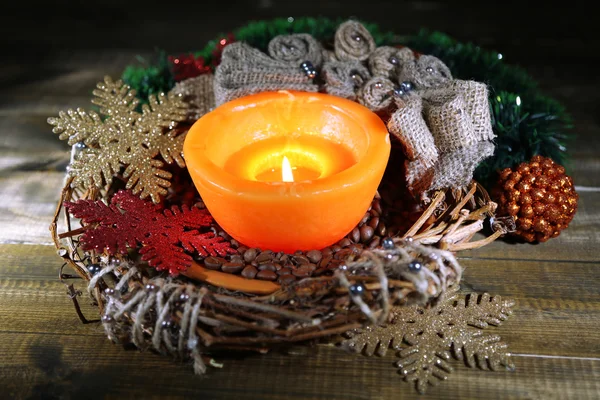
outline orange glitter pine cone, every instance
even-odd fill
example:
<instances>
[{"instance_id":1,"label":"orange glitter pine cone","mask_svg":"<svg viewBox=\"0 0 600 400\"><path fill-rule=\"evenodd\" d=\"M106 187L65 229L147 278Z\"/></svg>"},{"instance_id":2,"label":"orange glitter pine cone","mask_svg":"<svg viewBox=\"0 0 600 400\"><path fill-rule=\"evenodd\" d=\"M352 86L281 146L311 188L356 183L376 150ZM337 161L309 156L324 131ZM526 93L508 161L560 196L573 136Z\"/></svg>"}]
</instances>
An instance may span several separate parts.
<instances>
[{"instance_id":1,"label":"orange glitter pine cone","mask_svg":"<svg viewBox=\"0 0 600 400\"><path fill-rule=\"evenodd\" d=\"M537 155L533 157L530 162L521 164L515 168L506 168L499 173L499 179L491 194L494 200L498 202L498 215L505 215L514 216L516 223L516 230L513 234L529 242L544 242L551 238L557 237L563 229L566 229L576 213L578 200L578 195L575 190L572 178L565 174L565 168L549 158Z\"/></svg>"}]
</instances>

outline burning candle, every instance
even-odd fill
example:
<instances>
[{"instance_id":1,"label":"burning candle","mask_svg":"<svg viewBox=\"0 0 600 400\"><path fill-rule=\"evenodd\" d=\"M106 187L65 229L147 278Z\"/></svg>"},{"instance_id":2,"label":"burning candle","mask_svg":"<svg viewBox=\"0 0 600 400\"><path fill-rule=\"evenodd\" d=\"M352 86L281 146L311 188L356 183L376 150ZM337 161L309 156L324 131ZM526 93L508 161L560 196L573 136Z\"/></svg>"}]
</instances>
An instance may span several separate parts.
<instances>
[{"instance_id":1,"label":"burning candle","mask_svg":"<svg viewBox=\"0 0 600 400\"><path fill-rule=\"evenodd\" d=\"M358 103L333 96L315 93L279 91L262 93L237 99L224 104L199 119L188 132L184 147L184 154L189 172L208 209L221 227L237 240L247 246L286 252L301 250L320 249L336 242L353 229L367 210L381 180L389 157L390 145L387 129L379 117Z\"/></svg>"}]
</instances>

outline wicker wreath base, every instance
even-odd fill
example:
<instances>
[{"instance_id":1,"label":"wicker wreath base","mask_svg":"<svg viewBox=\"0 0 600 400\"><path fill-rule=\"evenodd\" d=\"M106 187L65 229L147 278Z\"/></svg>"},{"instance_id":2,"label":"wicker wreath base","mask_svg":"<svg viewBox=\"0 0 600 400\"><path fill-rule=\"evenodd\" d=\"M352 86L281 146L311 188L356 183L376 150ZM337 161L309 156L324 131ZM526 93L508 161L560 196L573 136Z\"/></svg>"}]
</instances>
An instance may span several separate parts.
<instances>
[{"instance_id":1,"label":"wicker wreath base","mask_svg":"<svg viewBox=\"0 0 600 400\"><path fill-rule=\"evenodd\" d=\"M452 252L480 247L491 242L506 232L506 228L499 220L493 226L494 233L484 239L472 242L473 236L483 228L484 219L493 216L496 206L481 186L474 182L468 191L438 191L413 203L412 212L394 210L393 205L400 205L402 210L408 209L398 192L384 180L371 210L357 227L370 226L374 233L367 243L352 239L353 233L332 247L319 252L328 263L319 266L319 273L289 281L269 282L253 280L204 267L206 260L201 259L183 276L173 278L160 274L136 260L135 255L116 257L80 251L77 238L87 227L72 229L72 218L63 208L63 202L79 199L106 199L118 189L118 182L107 188L85 190L72 187L71 180L67 180L50 229L59 255L87 284L88 292L99 308L101 320L108 335L114 342L131 343L141 349L151 348L161 353L185 359L192 357L196 373L205 372L206 365L203 355L218 350L251 350L264 352L273 346L331 337L367 325L387 322L391 307L415 304L434 304L449 287L460 283L461 269ZM193 280L205 274L222 278L228 276L249 283L274 285L274 289L258 295L256 291L233 290L213 279ZM79 309L76 290L69 284L69 292L82 322L88 322ZM303 260L306 256L299 253L288 255L271 253L272 258L280 260L284 256L292 260ZM69 231L58 234L57 222L62 215ZM371 223L375 219L390 221L382 228ZM248 249L234 241L241 254L230 257L241 257ZM293 261L291 266L299 270L305 264ZM88 269L90 264L102 266L98 271ZM172 201L184 197L180 193L172 195ZM402 220L405 226L393 222Z\"/></svg>"}]
</instances>

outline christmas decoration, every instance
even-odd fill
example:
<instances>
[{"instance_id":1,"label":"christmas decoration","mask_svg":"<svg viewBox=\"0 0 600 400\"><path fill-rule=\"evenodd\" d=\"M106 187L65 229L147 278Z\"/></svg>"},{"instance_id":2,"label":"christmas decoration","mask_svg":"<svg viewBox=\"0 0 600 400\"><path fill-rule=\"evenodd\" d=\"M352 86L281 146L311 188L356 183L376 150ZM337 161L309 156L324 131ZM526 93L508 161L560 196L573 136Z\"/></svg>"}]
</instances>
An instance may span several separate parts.
<instances>
[{"instance_id":1,"label":"christmas decoration","mask_svg":"<svg viewBox=\"0 0 600 400\"><path fill-rule=\"evenodd\" d=\"M172 64L168 56L163 50L156 55L155 60L147 60L138 56L138 64L127 66L122 74L122 78L125 83L136 90L136 96L142 105L147 103L149 96L154 94L165 93L171 89L175 83Z\"/></svg>"},{"instance_id":2,"label":"christmas decoration","mask_svg":"<svg viewBox=\"0 0 600 400\"><path fill-rule=\"evenodd\" d=\"M463 362L469 367L478 367L482 369L496 370L500 367L514 369L506 346L498 335L484 335L482 330L491 326L499 326L512 312L513 301L503 299L499 296L468 294L464 296L458 294L458 287L450 288L437 305L430 307L413 306L392 309L389 323L349 332L350 338L341 343L344 348L370 356L375 355L384 356L390 347L398 351L398 368L406 381L415 381L417 390L423 394L427 387L447 378L454 369L450 362L452 357Z\"/></svg>"},{"instance_id":3,"label":"christmas decoration","mask_svg":"<svg viewBox=\"0 0 600 400\"><path fill-rule=\"evenodd\" d=\"M237 42L226 47L223 52L221 63L215 70L215 90L216 106L236 98L265 91L285 90L317 91L318 87L301 67L303 63L310 62L312 66L320 66L322 59L322 50L320 44L311 36L307 34L296 34L287 36L277 36L268 45L268 55L242 42Z\"/></svg>"},{"instance_id":4,"label":"christmas decoration","mask_svg":"<svg viewBox=\"0 0 600 400\"><path fill-rule=\"evenodd\" d=\"M506 63L502 54L483 49L473 43L461 43L442 33L423 30L414 36L398 36L390 32L382 32L377 25L365 22L363 24L372 37L377 46L409 46L413 51L434 56L442 60L456 79L470 79L486 83L489 87L489 98L496 148L494 154L481 162L475 171L475 178L489 190L496 180L498 170L516 165L529 159L536 154L549 157L563 165L567 162L566 145L570 136L571 119L562 106L553 99L542 94L535 80L521 68ZM252 22L234 31L232 35L236 40L261 50L266 50L269 42L274 36L295 33L308 33L321 42L332 42L338 26L344 21L340 19L302 17ZM155 66L146 67L147 77L143 78L143 68L125 70L124 80L135 88L145 89L147 82L154 82ZM220 45L223 35L212 41L194 55L203 57L207 63L212 63L212 54ZM394 54L391 59L402 60L402 53ZM163 91L170 89L174 83L173 79L170 87L155 86Z\"/></svg>"},{"instance_id":5,"label":"christmas decoration","mask_svg":"<svg viewBox=\"0 0 600 400\"><path fill-rule=\"evenodd\" d=\"M75 110L50 120L57 132L73 146L73 160L50 231L60 255L88 285L88 291L99 307L103 326L110 339L193 361L196 374L205 373L205 349L262 352L279 345L350 334L343 347L369 354L384 354L390 345L398 350L400 372L422 392L452 371L451 357L486 370L512 366L505 345L495 335L484 335L481 330L506 320L513 303L487 294L460 296L456 293L462 271L453 252L484 246L509 231L512 218L495 218L496 204L481 185L470 181L475 166L480 179L491 179L497 166L512 167L517 160L537 154L551 155L562 162L567 117L556 103L543 97L524 71L505 65L499 54L456 42L441 34L424 32L409 38L380 32L375 25L330 20L307 18L255 22L208 43L204 49L177 57L163 56L156 65L128 68L122 77L144 95L172 91L167 95L152 96L145 107L130 89L108 79L95 94L103 116ZM180 143L189 124L212 109L217 102L254 90L265 90L264 81L275 87L290 77L298 84L358 101L386 120L394 139L390 163L370 210L348 236L328 248L287 253L246 247L223 232L211 219L183 167ZM471 241L490 216L493 235ZM412 171L421 171L413 181L410 194L401 178ZM57 221L64 209L67 232L57 233ZM550 189L555 182L538 170L539 179ZM500 145L495 155L479 163L491 153L492 140ZM72 217L81 218L82 228L71 228ZM134 191L151 197L155 205L134 195ZM254 291L256 284L268 285L269 291ZM168 178L177 170L178 176L170 187ZM546 205L543 212L554 215L554 208ZM420 126L425 139L413 135ZM506 186L517 175L504 176ZM157 275L145 262L163 272ZM277 223L267 218L262 224ZM125 184L132 191L120 191ZM71 298L77 306L77 292ZM406 125L406 116L415 117Z\"/></svg>"},{"instance_id":6,"label":"christmas decoration","mask_svg":"<svg viewBox=\"0 0 600 400\"><path fill-rule=\"evenodd\" d=\"M516 229L514 234L529 242L544 242L551 238L557 237L563 229L566 229L576 213L578 197L573 184L572 178L566 175L564 167L557 164L549 158L535 155L528 163L521 163L514 169L507 168L500 172L498 182L492 193L493 198L499 203L498 216L507 215L516 219Z\"/></svg>"},{"instance_id":7,"label":"christmas decoration","mask_svg":"<svg viewBox=\"0 0 600 400\"><path fill-rule=\"evenodd\" d=\"M114 175L124 167L123 177L128 179L126 187L143 198L150 196L155 203L160 202L160 196L167 193L166 188L170 186L171 173L163 169L164 162L170 164L175 161L181 168L185 165L182 155L182 149L184 137L180 130L176 130L177 122L186 119L188 105L173 93L151 96L148 104L143 104L141 112L135 111L138 104L134 91L120 81L114 82L107 76L103 82L99 83L94 91L94 104L100 107L100 112L105 118L92 111L88 112L80 109L59 113L59 118L49 118L48 123L54 126L53 132L59 134L60 140L67 140L71 146L81 142L86 146L69 166L69 175L74 177L73 185L99 188L110 185ZM159 153L163 161L155 158Z\"/></svg>"},{"instance_id":8,"label":"christmas decoration","mask_svg":"<svg viewBox=\"0 0 600 400\"><path fill-rule=\"evenodd\" d=\"M174 56L169 56L169 60L172 64L173 73L176 83L186 79L196 77L200 75L212 72L211 68L205 64L203 57L196 57L192 54L183 54L176 57Z\"/></svg>"},{"instance_id":9,"label":"christmas decoration","mask_svg":"<svg viewBox=\"0 0 600 400\"><path fill-rule=\"evenodd\" d=\"M204 209L181 207L174 206L170 209L165 209L148 201L142 200L128 191L120 191L112 197L110 207L101 201L83 200L65 203L65 207L71 214L90 226L81 237L82 250L94 250L100 253L106 252L112 255L119 253L126 254L128 250L137 248L139 242L142 246L139 251L143 261L148 261L149 265L159 270L167 270L171 275L175 275L191 266L192 256L184 252L197 253L202 257L213 256L222 256L235 252L223 238L210 231L201 233L198 229L209 228L213 220L209 213Z\"/></svg>"},{"instance_id":10,"label":"christmas decoration","mask_svg":"<svg viewBox=\"0 0 600 400\"><path fill-rule=\"evenodd\" d=\"M212 51L211 50L210 64L213 69L220 64L221 60L221 55L225 47L235 41L235 37L232 33L228 33L225 37L221 37L221 38L217 40L216 45ZM202 56L197 56L200 57Z\"/></svg>"},{"instance_id":11,"label":"christmas decoration","mask_svg":"<svg viewBox=\"0 0 600 400\"><path fill-rule=\"evenodd\" d=\"M188 114L187 118L190 123L193 123L203 115L213 109L215 105L215 98L213 86L213 77L212 72L192 78L186 79L176 84L172 91L176 94L180 94L185 102L189 105Z\"/></svg>"},{"instance_id":12,"label":"christmas decoration","mask_svg":"<svg viewBox=\"0 0 600 400\"><path fill-rule=\"evenodd\" d=\"M346 21L336 30L333 50L325 50L316 39L307 34L278 35L268 43L268 55L242 42L229 45L223 53L222 61L215 71L215 96L217 105L258 92L282 90L316 91L321 90L333 95L359 102L376 112L387 111L388 115L381 113L381 117L388 123L388 129L401 143L407 159L405 165L407 185L414 197L431 190L451 188L464 188L471 182L474 170L483 159L492 155L494 148L486 84L477 82L454 80L445 64L435 57L426 55L418 56L409 48L376 47L374 39L363 25L356 21ZM320 70L322 85L314 80Z\"/></svg>"}]
</instances>

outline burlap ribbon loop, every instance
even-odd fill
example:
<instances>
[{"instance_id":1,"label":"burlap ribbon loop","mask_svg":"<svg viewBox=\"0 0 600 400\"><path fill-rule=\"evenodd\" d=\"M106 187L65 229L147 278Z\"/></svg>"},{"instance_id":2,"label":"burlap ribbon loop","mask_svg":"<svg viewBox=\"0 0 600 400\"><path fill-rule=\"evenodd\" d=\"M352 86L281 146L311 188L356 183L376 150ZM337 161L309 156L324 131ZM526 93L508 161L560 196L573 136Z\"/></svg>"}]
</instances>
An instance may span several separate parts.
<instances>
[{"instance_id":1,"label":"burlap ribbon loop","mask_svg":"<svg viewBox=\"0 0 600 400\"><path fill-rule=\"evenodd\" d=\"M298 67L301 63L309 61L314 66L320 66L323 60L321 44L308 34L293 34L291 35L283 35L277 36L270 41L268 47L268 53L272 58L286 63L292 67Z\"/></svg>"},{"instance_id":2,"label":"burlap ribbon loop","mask_svg":"<svg viewBox=\"0 0 600 400\"><path fill-rule=\"evenodd\" d=\"M357 93L364 84L371 76L370 72L363 64L358 61L332 61L324 64L322 71L323 78L325 82L324 86L327 93L337 96L353 100L357 100Z\"/></svg>"},{"instance_id":3,"label":"burlap ribbon loop","mask_svg":"<svg viewBox=\"0 0 600 400\"><path fill-rule=\"evenodd\" d=\"M215 70L214 89L216 106L236 98L265 91L288 90L308 91L313 92L318 91L318 85L301 68L301 63L308 62L315 68L320 67L322 60L322 52L320 44L311 36L306 34L276 36L268 45L269 55L244 43L238 42L226 46L223 51L221 64Z\"/></svg>"},{"instance_id":4,"label":"burlap ribbon loop","mask_svg":"<svg viewBox=\"0 0 600 400\"><path fill-rule=\"evenodd\" d=\"M434 56L426 55L422 55L411 62L407 62L402 65L399 71L397 78L400 83L406 81L411 82L419 89L433 88L448 84L452 80L452 76L448 67L440 60Z\"/></svg>"},{"instance_id":5,"label":"burlap ribbon loop","mask_svg":"<svg viewBox=\"0 0 600 400\"><path fill-rule=\"evenodd\" d=\"M376 47L374 40L368 30L361 23L350 20L341 24L336 31L334 42L335 54L338 60L343 61L351 61L349 60L363 61L367 60Z\"/></svg>"},{"instance_id":6,"label":"burlap ribbon loop","mask_svg":"<svg viewBox=\"0 0 600 400\"><path fill-rule=\"evenodd\" d=\"M464 187L471 181L474 170L482 160L493 154L494 146L491 142L494 136L491 126L491 118L489 110L487 87L480 82L452 80L446 81L447 85L436 89L415 92L396 101L398 108L392 115L388 124L389 131L397 137L402 144L406 156L407 184L413 195L428 190Z\"/></svg>"},{"instance_id":7,"label":"burlap ribbon loop","mask_svg":"<svg viewBox=\"0 0 600 400\"><path fill-rule=\"evenodd\" d=\"M407 63L412 62L416 59L414 52L410 49L406 47L402 48L398 48L389 46L381 46L374 50L368 59L369 68L374 76L383 76L392 79L396 78L400 69Z\"/></svg>"},{"instance_id":8,"label":"burlap ribbon loop","mask_svg":"<svg viewBox=\"0 0 600 400\"><path fill-rule=\"evenodd\" d=\"M367 107L371 110L377 112L385 110L391 107L394 99L393 94L396 85L390 80L383 76L375 76L368 80L358 91L358 101L363 105Z\"/></svg>"}]
</instances>

